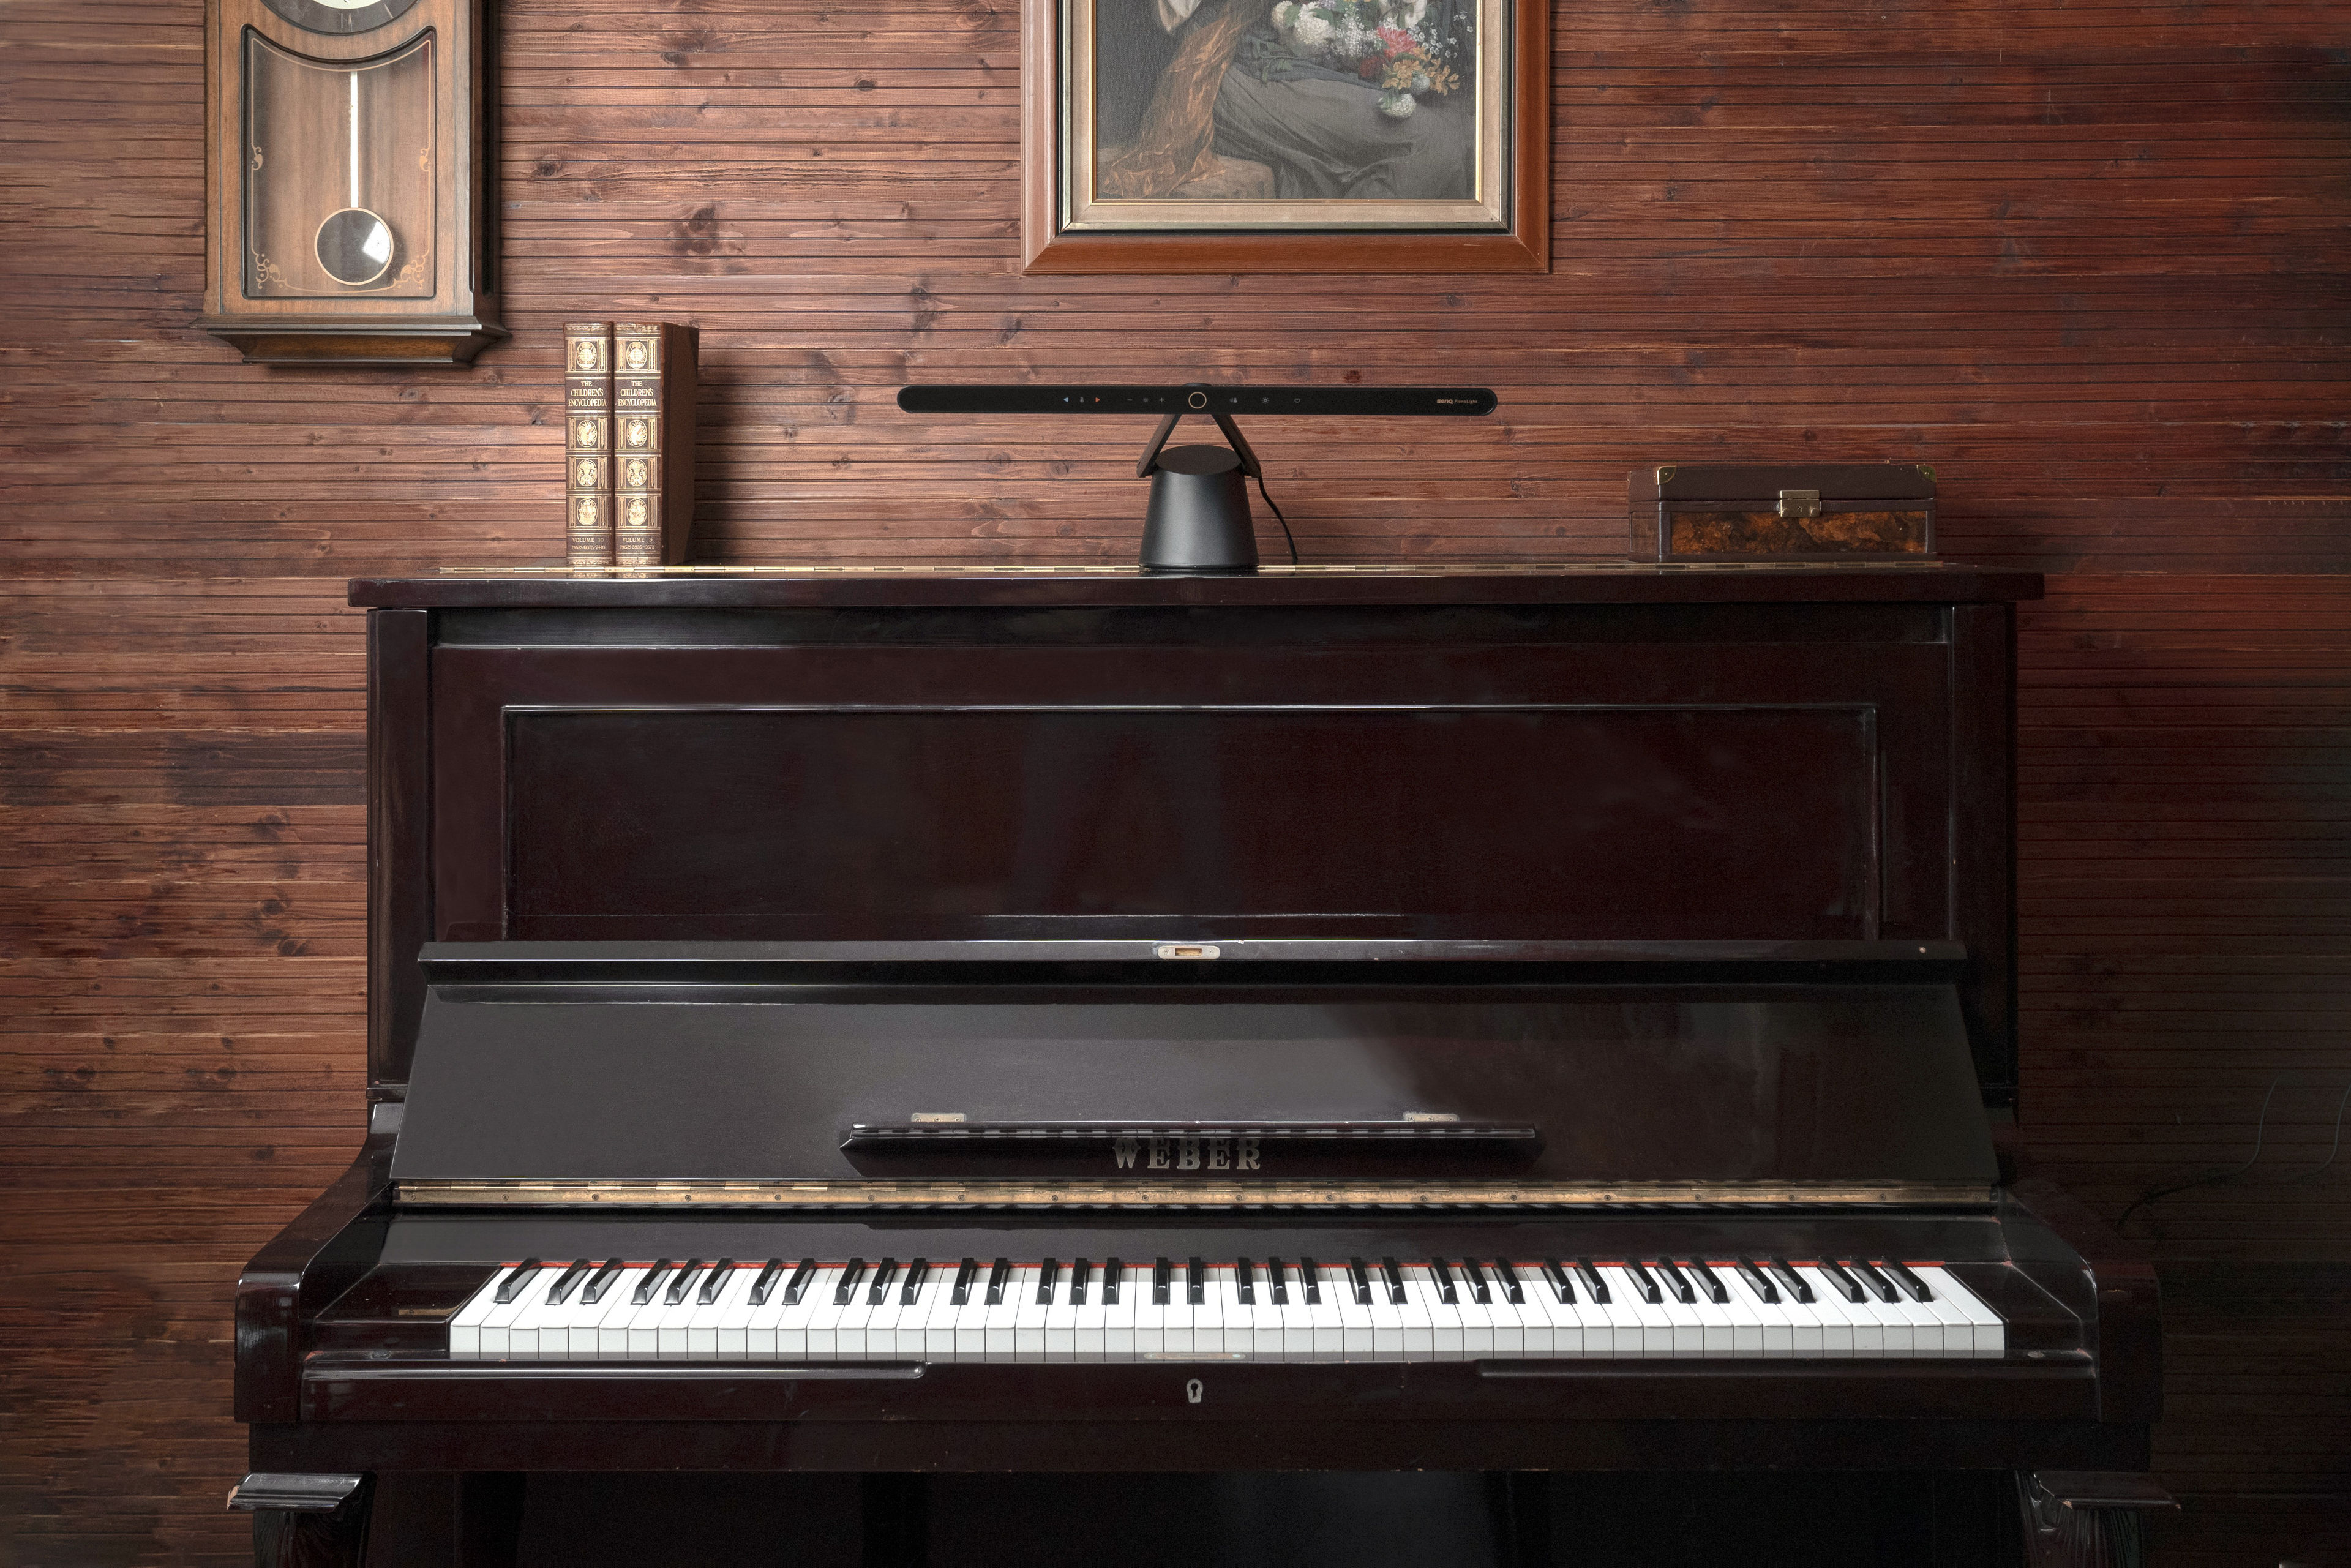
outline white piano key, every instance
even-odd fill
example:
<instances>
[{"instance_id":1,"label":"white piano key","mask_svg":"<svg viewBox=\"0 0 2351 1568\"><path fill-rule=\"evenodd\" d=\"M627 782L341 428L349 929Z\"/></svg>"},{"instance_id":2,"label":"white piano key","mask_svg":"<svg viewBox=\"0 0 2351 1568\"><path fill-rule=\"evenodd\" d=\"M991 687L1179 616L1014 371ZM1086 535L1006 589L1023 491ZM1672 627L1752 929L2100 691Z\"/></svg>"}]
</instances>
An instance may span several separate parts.
<instances>
[{"instance_id":1,"label":"white piano key","mask_svg":"<svg viewBox=\"0 0 2351 1568\"><path fill-rule=\"evenodd\" d=\"M1898 1314L1910 1327L1911 1356L1921 1359L1943 1359L1946 1354L1944 1322L1928 1304L1916 1302L1896 1281L1896 1300L1888 1310ZM1967 1335L1971 1349L1972 1331Z\"/></svg>"},{"instance_id":2,"label":"white piano key","mask_svg":"<svg viewBox=\"0 0 2351 1568\"><path fill-rule=\"evenodd\" d=\"M906 1270L902 1266L893 1271L883 1288L882 1299L878 1303L870 1303L863 1328L866 1359L879 1361L899 1360L896 1334L898 1321L903 1312L902 1299Z\"/></svg>"},{"instance_id":3,"label":"white piano key","mask_svg":"<svg viewBox=\"0 0 2351 1568\"><path fill-rule=\"evenodd\" d=\"M1449 1312L1440 1321L1433 1299L1433 1291L1424 1271L1406 1265L1402 1270L1405 1298L1397 1310L1403 1327L1406 1359L1459 1359L1458 1322Z\"/></svg>"},{"instance_id":4,"label":"white piano key","mask_svg":"<svg viewBox=\"0 0 2351 1568\"><path fill-rule=\"evenodd\" d=\"M1163 1354L1189 1354L1195 1348L1193 1331L1194 1310L1189 1301L1186 1270L1182 1261L1176 1260L1171 1273L1168 1299L1162 1314Z\"/></svg>"},{"instance_id":5,"label":"white piano key","mask_svg":"<svg viewBox=\"0 0 2351 1568\"><path fill-rule=\"evenodd\" d=\"M1767 1359L1789 1359L1794 1354L1794 1330L1790 1319L1779 1302L1766 1301L1747 1276L1734 1265L1718 1264L1718 1276L1724 1280L1733 1299L1761 1326L1761 1355Z\"/></svg>"},{"instance_id":6,"label":"white piano key","mask_svg":"<svg viewBox=\"0 0 2351 1568\"><path fill-rule=\"evenodd\" d=\"M1301 1266L1297 1298L1307 1313L1312 1334L1312 1359L1330 1362L1373 1360L1372 1325L1366 1312L1350 1322L1353 1296L1344 1284L1343 1272L1318 1264L1313 1271L1317 1288L1311 1301L1303 1286L1308 1273Z\"/></svg>"},{"instance_id":7,"label":"white piano key","mask_svg":"<svg viewBox=\"0 0 2351 1568\"><path fill-rule=\"evenodd\" d=\"M1344 1312L1368 1317L1372 1329L1372 1359L1382 1361L1402 1361L1416 1354L1426 1357L1430 1348L1425 1342L1416 1346L1408 1341L1403 1304L1393 1301L1383 1275L1376 1269L1372 1273L1368 1303L1357 1301L1353 1287L1351 1270L1333 1270L1334 1282L1345 1300Z\"/></svg>"},{"instance_id":8,"label":"white piano key","mask_svg":"<svg viewBox=\"0 0 2351 1568\"><path fill-rule=\"evenodd\" d=\"M1922 1304L1935 1314L1942 1324L1943 1357L1968 1360L1976 1356L1974 1320L1952 1299L1959 1287L1954 1281L1928 1279L1929 1272L1940 1275L1943 1271L1920 1265L1911 1265L1912 1271L1929 1291L1929 1301Z\"/></svg>"},{"instance_id":9,"label":"white piano key","mask_svg":"<svg viewBox=\"0 0 2351 1568\"><path fill-rule=\"evenodd\" d=\"M1805 1303L1778 1275L1767 1271L1780 1298L1780 1305L1791 1326L1791 1355L1795 1359L1822 1360L1826 1353L1826 1333L1818 1301Z\"/></svg>"},{"instance_id":10,"label":"white piano key","mask_svg":"<svg viewBox=\"0 0 2351 1568\"><path fill-rule=\"evenodd\" d=\"M1823 1356L1827 1359L1850 1360L1860 1354L1853 1306L1826 1275L1813 1266L1794 1264L1797 1272L1812 1288L1814 1299L1811 1308L1823 1331Z\"/></svg>"},{"instance_id":11,"label":"white piano key","mask_svg":"<svg viewBox=\"0 0 2351 1568\"><path fill-rule=\"evenodd\" d=\"M1317 1309L1308 1303L1302 1269L1293 1261L1285 1261L1287 1301L1272 1309L1278 1316L1278 1326L1273 1341L1282 1360L1310 1362L1335 1359L1343 1344L1334 1344L1327 1354L1318 1332ZM1255 1354L1260 1360L1267 1357L1267 1338L1260 1329ZM1270 1281L1260 1281L1259 1291L1261 1301L1271 1301ZM1335 1312L1332 1323L1336 1330Z\"/></svg>"},{"instance_id":12,"label":"white piano key","mask_svg":"<svg viewBox=\"0 0 2351 1568\"><path fill-rule=\"evenodd\" d=\"M1539 1341L1535 1330L1529 1330L1530 1354L1560 1359L1580 1358L1583 1354L1583 1322L1572 1304L1562 1301L1552 1281L1542 1270L1539 1261L1520 1261L1517 1266L1525 1284L1527 1310L1538 1316L1542 1324Z\"/></svg>"},{"instance_id":13,"label":"white piano key","mask_svg":"<svg viewBox=\"0 0 2351 1568\"><path fill-rule=\"evenodd\" d=\"M1450 1305L1459 1322L1462 1335L1462 1357L1468 1360L1491 1359L1495 1354L1497 1342L1492 1312L1489 1305L1477 1301L1475 1288L1464 1267L1456 1265L1456 1301Z\"/></svg>"},{"instance_id":14,"label":"white piano key","mask_svg":"<svg viewBox=\"0 0 2351 1568\"><path fill-rule=\"evenodd\" d=\"M1200 1301L1190 1304L1191 1347L1194 1354L1220 1354L1225 1350L1223 1331L1224 1322L1222 1295L1217 1286L1221 1270L1211 1265L1205 1269ZM1222 1270L1222 1278L1229 1283L1230 1270Z\"/></svg>"},{"instance_id":15,"label":"white piano key","mask_svg":"<svg viewBox=\"0 0 2351 1568\"><path fill-rule=\"evenodd\" d=\"M1103 1301L1103 1360L1114 1362L1132 1362L1139 1355L1136 1315L1139 1301L1147 1301L1149 1270L1123 1263L1116 1301ZM1109 1285L1107 1269L1098 1287L1106 1292Z\"/></svg>"},{"instance_id":16,"label":"white piano key","mask_svg":"<svg viewBox=\"0 0 2351 1568\"><path fill-rule=\"evenodd\" d=\"M1489 1275L1489 1299L1483 1306L1490 1327L1492 1342L1489 1355L1501 1359L1525 1359L1528 1354L1528 1335L1522 1316L1522 1307L1509 1301L1509 1285L1489 1264L1480 1263Z\"/></svg>"},{"instance_id":17,"label":"white piano key","mask_svg":"<svg viewBox=\"0 0 2351 1568\"><path fill-rule=\"evenodd\" d=\"M722 1274L720 1289L713 1301L705 1304L700 1299L709 1276L705 1274L692 1293L695 1307L687 1322L686 1357L697 1360L714 1360L719 1357L719 1327L729 1308L747 1295L758 1270L756 1266L747 1269L737 1266L726 1269Z\"/></svg>"},{"instance_id":18,"label":"white piano key","mask_svg":"<svg viewBox=\"0 0 2351 1568\"><path fill-rule=\"evenodd\" d=\"M750 1293L765 1266L763 1261L746 1266L737 1288L727 1292L723 1310L712 1326L716 1357L725 1360L743 1360L749 1356L749 1326L758 1309L749 1301ZM775 1286L780 1290L780 1276Z\"/></svg>"},{"instance_id":19,"label":"white piano key","mask_svg":"<svg viewBox=\"0 0 2351 1568\"><path fill-rule=\"evenodd\" d=\"M451 1320L449 1351L452 1357L472 1357L481 1354L480 1327L495 1305L496 1285L508 1270L502 1268L494 1272L460 1308Z\"/></svg>"},{"instance_id":20,"label":"white piano key","mask_svg":"<svg viewBox=\"0 0 2351 1568\"><path fill-rule=\"evenodd\" d=\"M536 1299L543 1293L547 1282L556 1277L540 1268L535 1279L527 1280L517 1293L505 1303L494 1303L480 1328L480 1351L483 1355L502 1359L509 1357L512 1324L529 1311Z\"/></svg>"},{"instance_id":21,"label":"white piano key","mask_svg":"<svg viewBox=\"0 0 2351 1568\"><path fill-rule=\"evenodd\" d=\"M1065 1362L1078 1360L1080 1355L1077 1328L1078 1312L1072 1301L1073 1267L1064 1264L1055 1282L1050 1300L1044 1309L1041 1327L1043 1357L1048 1361Z\"/></svg>"},{"instance_id":22,"label":"white piano key","mask_svg":"<svg viewBox=\"0 0 2351 1568\"><path fill-rule=\"evenodd\" d=\"M1635 1357L1651 1359L1670 1359L1674 1353L1673 1322L1661 1305L1649 1303L1628 1270L1619 1265L1600 1265L1599 1271L1608 1284L1611 1308L1622 1307L1624 1317L1617 1318L1620 1324L1628 1316L1635 1327L1637 1349L1629 1349L1619 1339L1618 1358Z\"/></svg>"},{"instance_id":23,"label":"white piano key","mask_svg":"<svg viewBox=\"0 0 2351 1568\"><path fill-rule=\"evenodd\" d=\"M2001 1359L2005 1357L2005 1324L1999 1315L1945 1268L1929 1266L1914 1270L1939 1299L1959 1312L1970 1325L1974 1357L1980 1359Z\"/></svg>"},{"instance_id":24,"label":"white piano key","mask_svg":"<svg viewBox=\"0 0 2351 1568\"><path fill-rule=\"evenodd\" d=\"M1692 1313L1699 1326L1702 1356L1710 1359L1732 1359L1741 1354L1739 1346L1739 1320L1728 1304L1715 1302L1703 1280L1691 1275L1694 1287L1692 1301L1686 1310ZM1760 1329L1755 1335L1754 1353L1760 1354Z\"/></svg>"},{"instance_id":25,"label":"white piano key","mask_svg":"<svg viewBox=\"0 0 2351 1568\"><path fill-rule=\"evenodd\" d=\"M841 1305L833 1326L836 1359L860 1361L872 1359L867 1333L869 1322L877 1308L871 1299L871 1286L875 1274L870 1266L857 1281L847 1301Z\"/></svg>"},{"instance_id":26,"label":"white piano key","mask_svg":"<svg viewBox=\"0 0 2351 1568\"><path fill-rule=\"evenodd\" d=\"M1181 1292L1171 1282L1166 1303L1157 1301L1153 1265L1144 1262L1134 1267L1122 1296L1134 1295L1133 1337L1136 1360L1163 1355L1169 1350L1166 1334L1167 1315L1173 1305L1180 1301Z\"/></svg>"},{"instance_id":27,"label":"white piano key","mask_svg":"<svg viewBox=\"0 0 2351 1568\"><path fill-rule=\"evenodd\" d=\"M1110 1309L1104 1298L1104 1274L1101 1263L1092 1265L1085 1301L1071 1307L1074 1354L1079 1361L1098 1362L1108 1358L1108 1320Z\"/></svg>"},{"instance_id":28,"label":"white piano key","mask_svg":"<svg viewBox=\"0 0 2351 1568\"><path fill-rule=\"evenodd\" d=\"M1037 1266L1023 1266L1014 1269L1011 1290L1014 1299L1013 1348L1011 1359L1021 1362L1034 1362L1045 1359L1045 1320L1049 1306L1037 1301L1042 1270Z\"/></svg>"},{"instance_id":29,"label":"white piano key","mask_svg":"<svg viewBox=\"0 0 2351 1568\"><path fill-rule=\"evenodd\" d=\"M1670 1337L1670 1354L1677 1359L1699 1359L1708 1355L1705 1324L1694 1301L1686 1304L1662 1277L1659 1306L1667 1321Z\"/></svg>"}]
</instances>

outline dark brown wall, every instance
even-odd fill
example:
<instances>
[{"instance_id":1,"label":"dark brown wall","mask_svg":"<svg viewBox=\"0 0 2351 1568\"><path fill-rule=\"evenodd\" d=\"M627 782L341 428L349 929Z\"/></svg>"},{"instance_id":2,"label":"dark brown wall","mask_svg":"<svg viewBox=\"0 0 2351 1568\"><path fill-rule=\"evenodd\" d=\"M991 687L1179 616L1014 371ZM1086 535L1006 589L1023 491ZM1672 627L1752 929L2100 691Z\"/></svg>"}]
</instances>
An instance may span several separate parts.
<instances>
[{"instance_id":1,"label":"dark brown wall","mask_svg":"<svg viewBox=\"0 0 2351 1568\"><path fill-rule=\"evenodd\" d=\"M1117 559L1133 547L1140 427L913 421L889 401L905 379L1196 376L1486 382L1503 413L1447 427L1266 424L1255 438L1311 556L1462 559L1606 553L1618 546L1625 470L1662 459L1903 458L1938 469L1950 554L2056 573L2022 632L2025 1132L2035 1156L2111 1217L2147 1188L2242 1160L2274 1081L2262 1162L2241 1181L2166 1199L2131 1219L2164 1259L2176 1332L2161 1467L2193 1510L2168 1535L2170 1563L2325 1561L2325 1528L2351 1540L2350 1165L2307 1182L2351 1066L2351 448L2350 71L2335 5L1787 5L1753 0L1598 0L1558 14L1555 271L1543 277L1019 279L1014 0L515 2L505 18L505 247L515 341L469 373L261 371L191 329L202 280L202 9L191 0L13 0L0 17L0 1555L23 1565L234 1559L219 1499L242 1455L227 1410L229 1284L242 1259L336 1171L358 1136L361 1074L361 641L343 576L559 555L559 323L595 316L691 318L704 328L702 529L716 558Z\"/></svg>"}]
</instances>

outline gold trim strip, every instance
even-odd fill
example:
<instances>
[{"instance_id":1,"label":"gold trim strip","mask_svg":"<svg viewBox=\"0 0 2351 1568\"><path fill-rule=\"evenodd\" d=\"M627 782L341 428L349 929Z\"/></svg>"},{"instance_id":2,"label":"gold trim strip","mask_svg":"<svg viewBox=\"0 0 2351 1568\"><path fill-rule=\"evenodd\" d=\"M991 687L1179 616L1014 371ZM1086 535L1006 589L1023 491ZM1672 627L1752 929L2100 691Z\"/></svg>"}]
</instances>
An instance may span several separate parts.
<instances>
[{"instance_id":1,"label":"gold trim strip","mask_svg":"<svg viewBox=\"0 0 2351 1568\"><path fill-rule=\"evenodd\" d=\"M1287 1181L1244 1185L1038 1182L543 1181L516 1179L413 1181L397 1184L396 1201L417 1207L882 1208L1459 1208L1714 1207L1977 1207L1993 1202L1996 1189L1980 1186L1938 1183L1836 1184L1464 1184L1387 1182L1326 1184Z\"/></svg>"}]
</instances>

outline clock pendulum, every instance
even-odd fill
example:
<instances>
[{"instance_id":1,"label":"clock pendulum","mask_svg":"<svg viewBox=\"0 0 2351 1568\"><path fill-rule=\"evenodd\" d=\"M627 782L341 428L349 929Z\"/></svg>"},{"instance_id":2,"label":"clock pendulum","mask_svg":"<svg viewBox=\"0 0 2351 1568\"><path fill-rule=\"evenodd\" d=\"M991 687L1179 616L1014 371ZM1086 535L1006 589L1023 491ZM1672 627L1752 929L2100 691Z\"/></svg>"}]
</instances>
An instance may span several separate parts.
<instances>
[{"instance_id":1,"label":"clock pendulum","mask_svg":"<svg viewBox=\"0 0 2351 1568\"><path fill-rule=\"evenodd\" d=\"M385 218L362 204L360 183L360 70L346 72L349 85L348 148L349 204L329 214L319 225L315 243L319 263L330 277L348 287L362 287L378 281L389 268L395 251L395 236Z\"/></svg>"}]
</instances>

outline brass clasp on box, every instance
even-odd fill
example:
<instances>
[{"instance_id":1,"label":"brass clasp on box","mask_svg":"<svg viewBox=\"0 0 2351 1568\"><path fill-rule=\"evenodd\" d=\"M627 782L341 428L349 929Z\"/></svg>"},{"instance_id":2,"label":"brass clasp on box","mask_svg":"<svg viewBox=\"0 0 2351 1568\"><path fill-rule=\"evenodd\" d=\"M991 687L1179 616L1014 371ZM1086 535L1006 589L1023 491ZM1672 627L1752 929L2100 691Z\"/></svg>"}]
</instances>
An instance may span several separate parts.
<instances>
[{"instance_id":1,"label":"brass clasp on box","mask_svg":"<svg viewBox=\"0 0 2351 1568\"><path fill-rule=\"evenodd\" d=\"M1782 517L1813 518L1822 515L1821 493L1815 489L1782 489L1778 492L1776 514Z\"/></svg>"}]
</instances>

